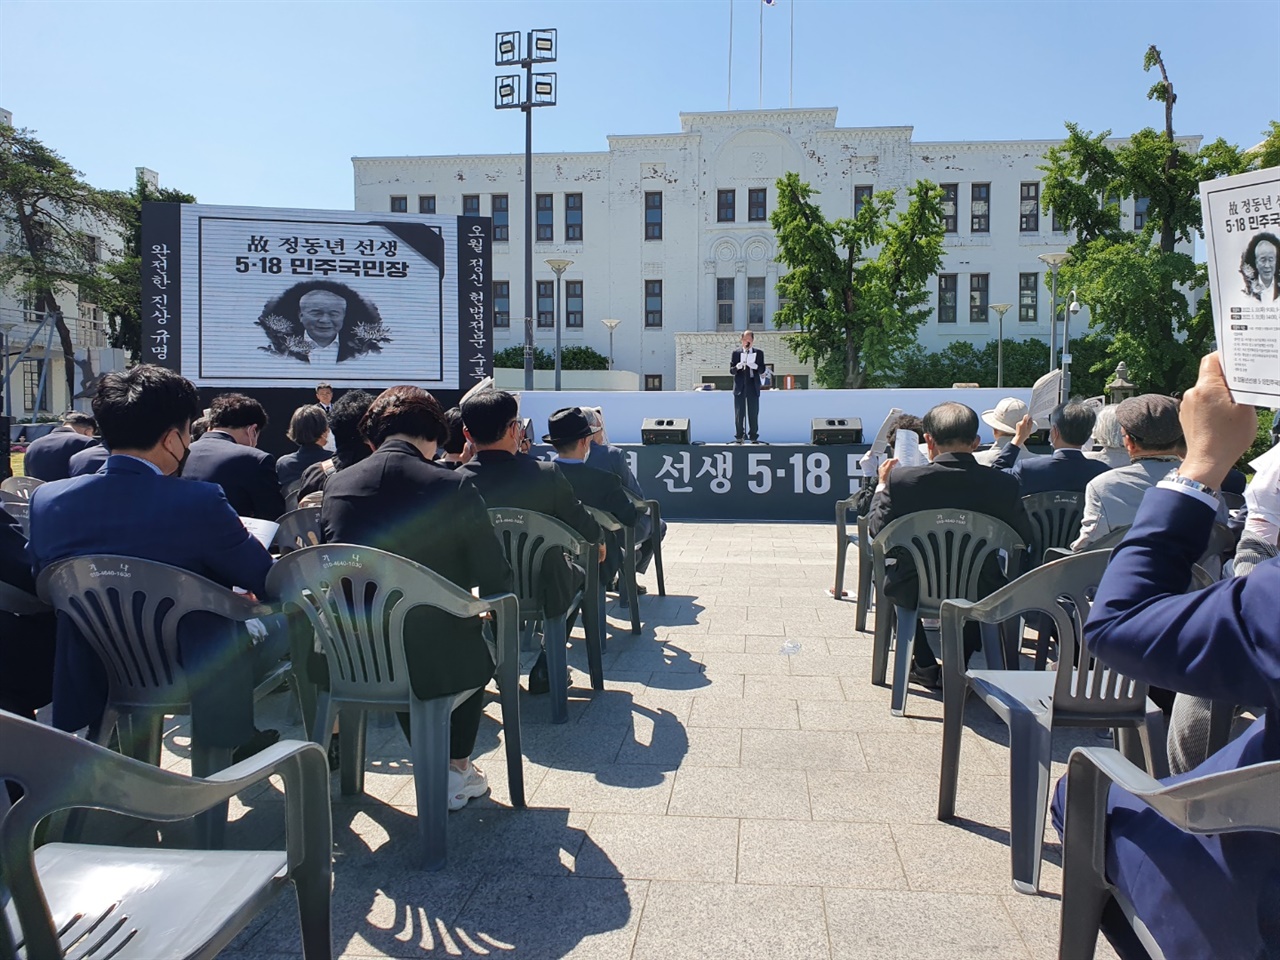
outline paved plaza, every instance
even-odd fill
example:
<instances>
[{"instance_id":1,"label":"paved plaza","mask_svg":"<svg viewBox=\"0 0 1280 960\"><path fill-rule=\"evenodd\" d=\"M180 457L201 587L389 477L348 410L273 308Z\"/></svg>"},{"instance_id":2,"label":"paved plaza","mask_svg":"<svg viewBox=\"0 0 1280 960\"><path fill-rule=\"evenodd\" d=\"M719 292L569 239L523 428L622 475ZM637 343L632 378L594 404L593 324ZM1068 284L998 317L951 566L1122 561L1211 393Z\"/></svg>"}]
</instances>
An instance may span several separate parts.
<instances>
[{"instance_id":1,"label":"paved plaza","mask_svg":"<svg viewBox=\"0 0 1280 960\"><path fill-rule=\"evenodd\" d=\"M636 637L611 601L605 692L590 693L582 644L575 641L569 724L550 725L547 698L521 696L528 809L510 809L496 695L480 734L478 760L493 786L492 795L449 817L449 866L437 874L419 870L412 769L400 729L371 721L367 797L334 799L335 883L332 912L335 953L347 958L477 956L675 960L679 958L868 958L1046 958L1055 957L1062 870L1052 827L1039 898L1016 894L1010 884L1007 734L979 702L969 700L955 822L935 820L941 733L940 696L913 688L905 720L889 716L889 689L870 685L871 636L854 631L854 604L828 598L834 562L833 526L672 523L665 547L667 598L658 598L652 569L641 606L646 629ZM283 897L227 950L226 957L262 960L298 955L297 913L291 897ZM265 787L233 804L229 843L278 844L284 828L277 789ZM271 696L261 725L279 725L286 736L302 736L287 720L288 698ZM1068 731L1055 742L1055 779L1072 746L1094 735ZM186 742L180 728L169 736L166 763L180 768Z\"/></svg>"}]
</instances>

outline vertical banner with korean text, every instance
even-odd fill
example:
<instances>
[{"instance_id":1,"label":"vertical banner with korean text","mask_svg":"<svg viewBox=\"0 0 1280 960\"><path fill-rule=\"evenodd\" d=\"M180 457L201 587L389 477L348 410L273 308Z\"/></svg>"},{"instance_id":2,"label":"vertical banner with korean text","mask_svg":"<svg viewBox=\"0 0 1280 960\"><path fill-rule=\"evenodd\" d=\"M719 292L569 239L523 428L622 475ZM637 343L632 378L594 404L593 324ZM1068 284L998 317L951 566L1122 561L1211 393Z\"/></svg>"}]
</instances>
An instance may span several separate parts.
<instances>
[{"instance_id":1,"label":"vertical banner with korean text","mask_svg":"<svg viewBox=\"0 0 1280 960\"><path fill-rule=\"evenodd\" d=\"M143 215L141 239L141 301L140 306L141 340L140 361L177 370L181 370L181 282L180 261L181 251L180 204L147 202L143 204Z\"/></svg>"},{"instance_id":2,"label":"vertical banner with korean text","mask_svg":"<svg viewBox=\"0 0 1280 960\"><path fill-rule=\"evenodd\" d=\"M490 220L477 217L459 217L458 222L458 243L457 262L459 266L458 335L459 378L458 387L463 393L493 373L491 282L491 268L492 260Z\"/></svg>"}]
</instances>

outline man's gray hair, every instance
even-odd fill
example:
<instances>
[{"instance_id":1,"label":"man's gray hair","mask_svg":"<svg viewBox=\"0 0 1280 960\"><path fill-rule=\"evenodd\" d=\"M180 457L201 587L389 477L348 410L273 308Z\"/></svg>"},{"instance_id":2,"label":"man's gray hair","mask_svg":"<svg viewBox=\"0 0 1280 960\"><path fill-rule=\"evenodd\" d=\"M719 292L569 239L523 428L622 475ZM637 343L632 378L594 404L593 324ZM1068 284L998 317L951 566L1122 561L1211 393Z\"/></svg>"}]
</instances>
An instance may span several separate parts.
<instances>
[{"instance_id":1,"label":"man's gray hair","mask_svg":"<svg viewBox=\"0 0 1280 960\"><path fill-rule=\"evenodd\" d=\"M597 409L593 407L583 406L580 409L593 431L598 432L602 429L603 423L601 416Z\"/></svg>"},{"instance_id":2,"label":"man's gray hair","mask_svg":"<svg viewBox=\"0 0 1280 960\"><path fill-rule=\"evenodd\" d=\"M1116 405L1107 405L1098 411L1091 434L1096 445L1105 448L1124 449L1123 433L1116 417Z\"/></svg>"}]
</instances>

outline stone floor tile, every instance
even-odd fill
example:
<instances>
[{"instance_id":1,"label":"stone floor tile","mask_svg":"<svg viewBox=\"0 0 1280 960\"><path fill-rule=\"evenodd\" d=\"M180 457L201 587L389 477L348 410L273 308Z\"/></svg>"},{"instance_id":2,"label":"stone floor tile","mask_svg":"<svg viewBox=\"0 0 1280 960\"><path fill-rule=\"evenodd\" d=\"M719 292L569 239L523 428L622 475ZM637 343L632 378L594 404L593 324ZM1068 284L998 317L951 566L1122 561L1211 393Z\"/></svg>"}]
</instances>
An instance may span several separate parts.
<instances>
[{"instance_id":1,"label":"stone floor tile","mask_svg":"<svg viewBox=\"0 0 1280 960\"><path fill-rule=\"evenodd\" d=\"M744 817L763 819L811 819L806 775L800 771L752 768L699 768L684 766L676 773L667 814L679 816Z\"/></svg>"},{"instance_id":2,"label":"stone floor tile","mask_svg":"<svg viewBox=\"0 0 1280 960\"><path fill-rule=\"evenodd\" d=\"M773 697L800 701L811 700L844 700L844 694L837 677L800 677L788 676L770 677L746 676L743 695L749 698L766 698Z\"/></svg>"},{"instance_id":3,"label":"stone floor tile","mask_svg":"<svg viewBox=\"0 0 1280 960\"><path fill-rule=\"evenodd\" d=\"M1057 897L1023 895L1011 892L1001 897L1001 901L1013 920L1034 960L1058 960L1058 939L1061 902ZM1104 936L1099 935L1094 960L1117 960L1117 956Z\"/></svg>"},{"instance_id":4,"label":"stone floor tile","mask_svg":"<svg viewBox=\"0 0 1280 960\"><path fill-rule=\"evenodd\" d=\"M789 672L789 658L781 653L780 649L771 653L744 653L708 652L699 656L709 671L721 671L731 673L738 673L749 676L786 676Z\"/></svg>"},{"instance_id":5,"label":"stone floor tile","mask_svg":"<svg viewBox=\"0 0 1280 960\"><path fill-rule=\"evenodd\" d=\"M678 673L672 674L661 671L656 671L650 675L649 687L661 690L681 691L700 697L720 697L743 698L745 675L724 673Z\"/></svg>"},{"instance_id":6,"label":"stone floor tile","mask_svg":"<svg viewBox=\"0 0 1280 960\"><path fill-rule=\"evenodd\" d=\"M663 814L667 811L674 775L652 765L640 764L608 764L593 772L550 770L532 797L530 806L570 808L578 812Z\"/></svg>"},{"instance_id":7,"label":"stone floor tile","mask_svg":"<svg viewBox=\"0 0 1280 960\"><path fill-rule=\"evenodd\" d=\"M741 761L744 767L807 769L820 773L826 771L865 771L867 767L857 737L841 732L748 729L742 731L742 748Z\"/></svg>"},{"instance_id":8,"label":"stone floor tile","mask_svg":"<svg viewBox=\"0 0 1280 960\"><path fill-rule=\"evenodd\" d=\"M684 764L696 766L739 766L741 750L741 731L737 729L691 728L637 715L631 739L624 739L616 763L657 765L664 770L674 770Z\"/></svg>"},{"instance_id":9,"label":"stone floor tile","mask_svg":"<svg viewBox=\"0 0 1280 960\"><path fill-rule=\"evenodd\" d=\"M832 960L974 960L981 957L996 960L1026 960L1030 956L1020 934L997 896L841 889L829 888L823 891Z\"/></svg>"},{"instance_id":10,"label":"stone floor tile","mask_svg":"<svg viewBox=\"0 0 1280 960\"><path fill-rule=\"evenodd\" d=\"M942 733L941 728L923 733L877 732L862 730L858 734L869 769L892 772L906 768L941 771ZM960 774L989 775L1007 775L1007 767L998 766L972 733L966 730L961 741Z\"/></svg>"},{"instance_id":11,"label":"stone floor tile","mask_svg":"<svg viewBox=\"0 0 1280 960\"><path fill-rule=\"evenodd\" d=\"M680 880L733 883L736 877L739 841L737 820L724 818L675 817L662 815L602 814L593 815L589 831L591 841L577 857L574 872L577 876L615 876L619 873L628 878L663 880Z\"/></svg>"},{"instance_id":12,"label":"stone floor tile","mask_svg":"<svg viewBox=\"0 0 1280 960\"><path fill-rule=\"evenodd\" d=\"M738 882L746 884L774 884L792 887L831 886L885 889L907 889L907 883L888 824L742 819L738 861Z\"/></svg>"},{"instance_id":13,"label":"stone floor tile","mask_svg":"<svg viewBox=\"0 0 1280 960\"><path fill-rule=\"evenodd\" d=\"M695 696L688 722L689 727L707 727L737 729L761 728L774 730L799 729L799 725L796 700L769 698L736 698Z\"/></svg>"},{"instance_id":14,"label":"stone floor tile","mask_svg":"<svg viewBox=\"0 0 1280 960\"><path fill-rule=\"evenodd\" d=\"M943 893L1002 893L1012 890L1011 868L1007 829L995 828L961 819L944 823L924 824L894 823L892 829L911 889ZM1042 864L1040 887L1043 892L1059 892L1061 888L1061 868L1047 858Z\"/></svg>"}]
</instances>

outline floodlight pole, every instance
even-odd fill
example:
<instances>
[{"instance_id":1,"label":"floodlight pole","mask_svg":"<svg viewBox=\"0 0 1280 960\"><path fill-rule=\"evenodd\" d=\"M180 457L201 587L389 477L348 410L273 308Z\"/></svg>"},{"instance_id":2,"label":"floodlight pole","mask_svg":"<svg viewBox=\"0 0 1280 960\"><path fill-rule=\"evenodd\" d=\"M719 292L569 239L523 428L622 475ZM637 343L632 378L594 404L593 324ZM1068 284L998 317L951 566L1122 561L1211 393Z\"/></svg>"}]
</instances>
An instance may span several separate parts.
<instances>
[{"instance_id":1,"label":"floodlight pole","mask_svg":"<svg viewBox=\"0 0 1280 960\"><path fill-rule=\"evenodd\" d=\"M989 309L998 312L998 346L997 369L997 388L1003 387L1003 318L1006 312L1013 306L1009 303L989 304Z\"/></svg>"},{"instance_id":2,"label":"floodlight pole","mask_svg":"<svg viewBox=\"0 0 1280 960\"><path fill-rule=\"evenodd\" d=\"M1057 304L1056 285L1060 267L1072 257L1068 252L1057 252L1038 255L1038 259L1047 264L1051 271L1051 306L1049 371L1052 372L1057 366L1057 318L1056 311Z\"/></svg>"},{"instance_id":3,"label":"floodlight pole","mask_svg":"<svg viewBox=\"0 0 1280 960\"><path fill-rule=\"evenodd\" d=\"M532 62L527 56L522 62L525 69L525 86L526 96L521 108L525 115L525 140L524 195L525 220L524 233L524 293L525 315L524 371L525 389L531 392L534 388L534 333L533 320L535 312L533 294L534 290L533 269L533 226L534 222L532 182ZM530 32L527 49L532 53L532 36Z\"/></svg>"},{"instance_id":4,"label":"floodlight pole","mask_svg":"<svg viewBox=\"0 0 1280 960\"><path fill-rule=\"evenodd\" d=\"M554 390L561 391L561 325L562 309L561 282L563 273L573 264L572 260L554 258L544 261L552 269L556 277L556 284L554 308L555 338L555 358L554 369L555 373Z\"/></svg>"}]
</instances>

